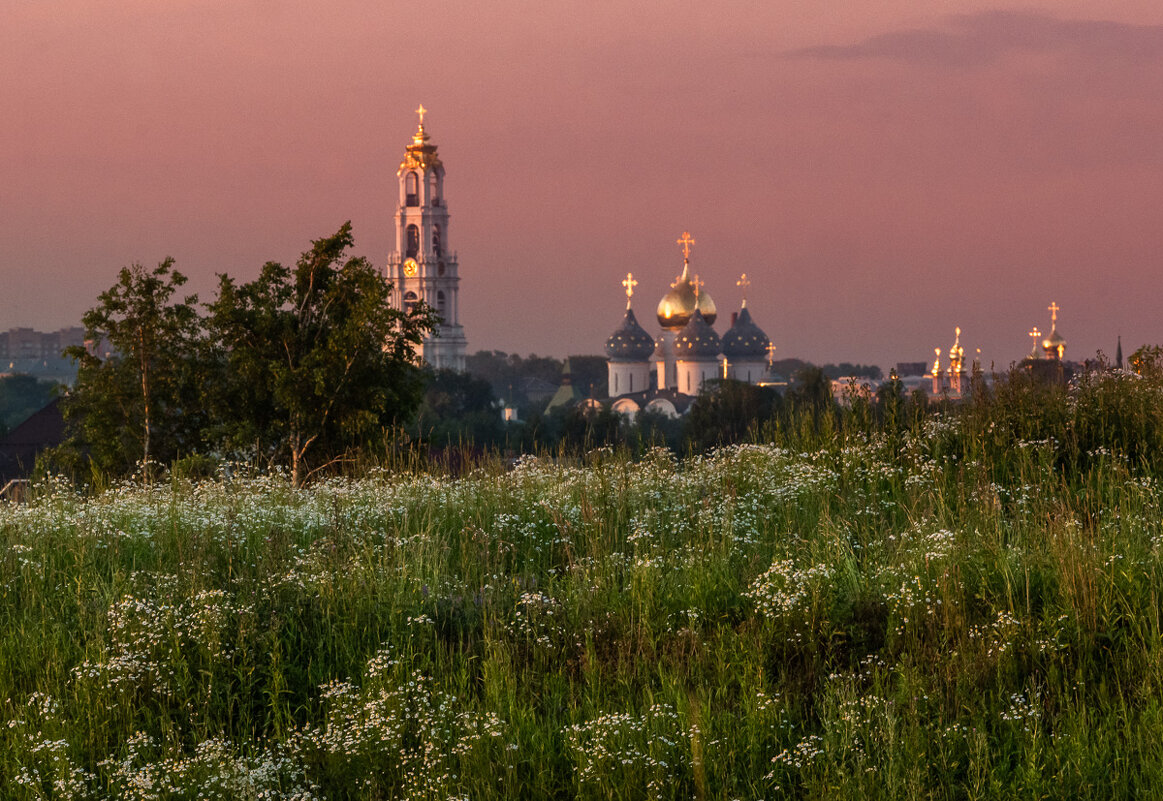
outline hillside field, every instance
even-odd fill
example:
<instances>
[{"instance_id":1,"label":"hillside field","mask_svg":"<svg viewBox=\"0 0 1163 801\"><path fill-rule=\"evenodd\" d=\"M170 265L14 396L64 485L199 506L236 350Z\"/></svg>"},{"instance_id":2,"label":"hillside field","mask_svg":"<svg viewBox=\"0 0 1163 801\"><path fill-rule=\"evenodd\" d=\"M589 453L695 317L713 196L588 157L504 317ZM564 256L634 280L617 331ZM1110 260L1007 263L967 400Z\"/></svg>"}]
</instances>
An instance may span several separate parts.
<instances>
[{"instance_id":1,"label":"hillside field","mask_svg":"<svg viewBox=\"0 0 1163 801\"><path fill-rule=\"evenodd\" d=\"M29 503L0 505L0 796L7 798L650 799L1145 798L1163 793L1162 491L1151 459L1114 446L1082 449L1053 436L1029 438L949 412L899 431L822 427L679 459L661 448L634 458L602 448L571 460L527 457L515 465L488 462L456 479L416 469L374 470L293 490L285 476L237 473L202 482L127 483L95 494L45 479Z\"/></svg>"}]
</instances>

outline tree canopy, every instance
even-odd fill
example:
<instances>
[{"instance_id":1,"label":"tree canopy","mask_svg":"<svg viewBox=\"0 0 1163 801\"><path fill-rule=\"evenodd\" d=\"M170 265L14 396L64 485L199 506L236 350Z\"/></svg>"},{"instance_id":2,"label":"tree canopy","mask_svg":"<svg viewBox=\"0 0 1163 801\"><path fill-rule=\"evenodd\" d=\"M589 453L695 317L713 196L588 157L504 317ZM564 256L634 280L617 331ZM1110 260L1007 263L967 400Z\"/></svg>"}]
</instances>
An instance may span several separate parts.
<instances>
[{"instance_id":1,"label":"tree canopy","mask_svg":"<svg viewBox=\"0 0 1163 801\"><path fill-rule=\"evenodd\" d=\"M63 409L76 443L86 450L96 465L105 470L124 473L138 463L165 462L196 446L200 420L197 396L198 377L192 369L202 334L196 294L175 300L175 295L188 279L174 268L173 258L166 258L151 270L138 263L120 270L117 283L98 296L98 304L82 317L87 343L107 342L113 352L104 358L91 348L76 346L65 351L79 362L76 384Z\"/></svg>"},{"instance_id":2,"label":"tree canopy","mask_svg":"<svg viewBox=\"0 0 1163 801\"><path fill-rule=\"evenodd\" d=\"M260 458L289 464L294 483L301 484L312 470L336 460L383 428L408 419L419 404L425 381L415 358L416 348L435 323L431 310L422 305L404 313L390 303L391 286L365 258L346 255L353 243L350 222L332 236L314 241L293 268L268 262L255 280L241 283L220 274L217 298L200 312L196 296L174 299L186 279L167 258L153 271L136 264L121 271L118 281L83 318L89 343L108 341L112 353L103 359L92 347L71 348L69 354L80 362L77 384L67 399L66 411L73 433L74 453L84 452L100 470L123 474L139 462L168 461L194 452L251 453Z\"/></svg>"},{"instance_id":3,"label":"tree canopy","mask_svg":"<svg viewBox=\"0 0 1163 801\"><path fill-rule=\"evenodd\" d=\"M314 241L292 270L274 262L267 263L256 280L241 284L222 274L217 300L209 306L208 326L213 350L220 354L225 367L224 399L237 414L220 418L225 439L235 445L255 444L261 452L274 456L284 454L290 463L293 483L300 484L311 467L329 463L382 428L407 419L420 402L424 380L414 358L415 350L435 321L426 305L404 312L390 305L390 286L366 258L345 255L352 242L350 223L345 223L335 235Z\"/></svg>"}]
</instances>

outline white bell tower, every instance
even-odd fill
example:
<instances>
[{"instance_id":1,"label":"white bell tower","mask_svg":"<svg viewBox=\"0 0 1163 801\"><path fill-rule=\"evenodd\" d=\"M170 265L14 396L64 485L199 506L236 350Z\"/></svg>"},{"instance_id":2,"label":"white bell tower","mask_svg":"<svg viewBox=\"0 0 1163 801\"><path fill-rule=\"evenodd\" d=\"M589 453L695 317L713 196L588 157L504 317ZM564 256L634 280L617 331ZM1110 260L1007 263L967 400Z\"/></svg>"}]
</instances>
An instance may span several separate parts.
<instances>
[{"instance_id":1,"label":"white bell tower","mask_svg":"<svg viewBox=\"0 0 1163 801\"><path fill-rule=\"evenodd\" d=\"M444 168L424 127L425 107L418 107L419 124L397 172L399 187L398 207L395 215L396 248L388 257L387 275L393 286L393 300L397 307L407 311L420 301L431 307L441 320L432 333L426 337L418 353L426 363L437 369L449 369L464 372L466 343L463 327L459 323L457 254L448 248L448 213L443 192Z\"/></svg>"}]
</instances>

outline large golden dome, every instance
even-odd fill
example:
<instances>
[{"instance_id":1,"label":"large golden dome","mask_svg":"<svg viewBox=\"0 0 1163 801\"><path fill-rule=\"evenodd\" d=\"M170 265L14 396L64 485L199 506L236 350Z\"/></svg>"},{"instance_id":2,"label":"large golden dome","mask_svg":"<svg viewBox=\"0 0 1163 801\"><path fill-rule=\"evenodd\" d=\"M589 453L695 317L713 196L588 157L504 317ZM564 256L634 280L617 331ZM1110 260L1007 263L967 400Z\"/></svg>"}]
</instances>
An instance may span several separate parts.
<instances>
[{"instance_id":1,"label":"large golden dome","mask_svg":"<svg viewBox=\"0 0 1163 801\"><path fill-rule=\"evenodd\" d=\"M684 263L683 273L673 285L671 290L660 300L657 309L657 320L663 328L681 329L689 322L697 306L706 322L710 325L714 323L717 313L716 305L708 292L701 291L696 295L695 288L689 273L689 265Z\"/></svg>"}]
</instances>

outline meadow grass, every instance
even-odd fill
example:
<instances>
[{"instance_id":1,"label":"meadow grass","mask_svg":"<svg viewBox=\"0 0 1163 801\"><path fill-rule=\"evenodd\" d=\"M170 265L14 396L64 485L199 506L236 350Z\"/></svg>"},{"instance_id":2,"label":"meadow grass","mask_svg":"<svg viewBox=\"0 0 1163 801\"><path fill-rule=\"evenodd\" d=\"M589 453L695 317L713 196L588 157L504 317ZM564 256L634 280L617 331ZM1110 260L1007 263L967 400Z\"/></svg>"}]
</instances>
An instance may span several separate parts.
<instances>
[{"instance_id":1,"label":"meadow grass","mask_svg":"<svg viewBox=\"0 0 1163 801\"><path fill-rule=\"evenodd\" d=\"M27 505L0 505L0 795L13 798L630 799L1148 797L1163 793L1163 647L1160 637L1163 491L1149 466L1118 448L1071 453L1052 438L1005 438L967 414L930 416L909 431L877 432L815 426L681 460L660 449L636 459L602 449L577 460L526 458L513 466L487 462L457 479L416 470L376 470L295 490L282 475L225 476L204 482L127 483L90 495L46 479Z\"/></svg>"}]
</instances>

